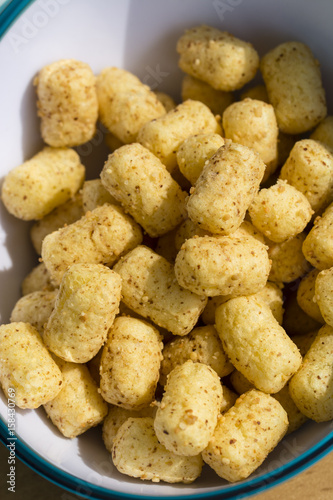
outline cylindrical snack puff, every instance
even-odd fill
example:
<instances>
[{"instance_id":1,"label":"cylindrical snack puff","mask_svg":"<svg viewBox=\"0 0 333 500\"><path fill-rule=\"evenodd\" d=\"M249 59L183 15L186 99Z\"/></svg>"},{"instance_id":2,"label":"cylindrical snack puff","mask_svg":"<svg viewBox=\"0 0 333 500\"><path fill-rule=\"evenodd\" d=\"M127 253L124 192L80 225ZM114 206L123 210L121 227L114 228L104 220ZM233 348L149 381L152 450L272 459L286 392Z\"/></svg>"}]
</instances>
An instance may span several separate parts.
<instances>
[{"instance_id":1,"label":"cylindrical snack puff","mask_svg":"<svg viewBox=\"0 0 333 500\"><path fill-rule=\"evenodd\" d=\"M148 406L140 410L129 410L118 406L110 405L107 415L103 422L102 433L104 445L109 452L112 453L113 442L120 427L127 419L131 417L136 418L149 417L154 418L158 406Z\"/></svg>"},{"instance_id":2,"label":"cylindrical snack puff","mask_svg":"<svg viewBox=\"0 0 333 500\"><path fill-rule=\"evenodd\" d=\"M166 112L168 112L176 107L176 104L174 100L170 95L160 91L154 91L155 94L157 98L162 104L164 107Z\"/></svg>"},{"instance_id":3,"label":"cylindrical snack puff","mask_svg":"<svg viewBox=\"0 0 333 500\"><path fill-rule=\"evenodd\" d=\"M302 310L309 316L315 320L319 323L324 324L325 321L320 310L315 291L315 285L316 281L319 271L314 269L303 277L299 284L297 291L297 301Z\"/></svg>"},{"instance_id":4,"label":"cylindrical snack puff","mask_svg":"<svg viewBox=\"0 0 333 500\"><path fill-rule=\"evenodd\" d=\"M267 189L261 189L252 202L249 208L249 214L253 225L269 239L275 242L280 243L293 237L302 232L310 221L313 211L309 202L303 194L285 181L278 180L277 183Z\"/></svg>"},{"instance_id":5,"label":"cylindrical snack puff","mask_svg":"<svg viewBox=\"0 0 333 500\"><path fill-rule=\"evenodd\" d=\"M40 263L32 269L24 279L21 286L22 295L26 295L33 292L38 291L45 291L54 290L54 286L51 282L50 276L48 272L44 263Z\"/></svg>"},{"instance_id":6,"label":"cylindrical snack puff","mask_svg":"<svg viewBox=\"0 0 333 500\"><path fill-rule=\"evenodd\" d=\"M327 116L323 121L319 123L319 124L311 135L310 138L321 142L327 146L332 150L333 150L333 116Z\"/></svg>"},{"instance_id":7,"label":"cylindrical snack puff","mask_svg":"<svg viewBox=\"0 0 333 500\"><path fill-rule=\"evenodd\" d=\"M55 208L55 209L40 220L34 223L30 231L30 235L32 243L38 255L41 254L42 243L44 238L53 231L55 231L80 219L83 214L82 199L81 195L77 194L76 196L63 204Z\"/></svg>"},{"instance_id":8,"label":"cylindrical snack puff","mask_svg":"<svg viewBox=\"0 0 333 500\"><path fill-rule=\"evenodd\" d=\"M181 93L183 102L189 99L201 101L207 106L208 106L215 115L222 115L224 110L233 102L234 98L232 93L214 89L212 86L205 82L189 75L185 75L182 81Z\"/></svg>"},{"instance_id":9,"label":"cylindrical snack puff","mask_svg":"<svg viewBox=\"0 0 333 500\"><path fill-rule=\"evenodd\" d=\"M165 108L148 86L143 84L135 75L123 69L114 67L104 68L98 76L96 81L100 120L108 130L124 143L136 142L138 132L144 124L165 114Z\"/></svg>"},{"instance_id":10,"label":"cylindrical snack puff","mask_svg":"<svg viewBox=\"0 0 333 500\"><path fill-rule=\"evenodd\" d=\"M73 197L83 183L85 174L85 168L80 162L79 156L73 149L44 147L45 148L29 160L18 166L9 172L5 178L2 188L1 198L5 206L10 213L16 217L25 220L41 219L55 208Z\"/></svg>"},{"instance_id":11,"label":"cylindrical snack puff","mask_svg":"<svg viewBox=\"0 0 333 500\"><path fill-rule=\"evenodd\" d=\"M300 42L290 41L279 45L269 52L261 59L260 68L267 90L270 102L274 107L279 127L284 133L296 134L305 132L313 128L325 117L327 112L325 94L322 84L319 63L314 57L309 47Z\"/></svg>"},{"instance_id":12,"label":"cylindrical snack puff","mask_svg":"<svg viewBox=\"0 0 333 500\"><path fill-rule=\"evenodd\" d=\"M65 271L73 264L80 263L102 264L110 266L123 254L140 244L142 240L142 233L138 224L119 207L107 203L85 214L80 220L48 235L44 238L42 248L42 258L53 282L59 284Z\"/></svg>"},{"instance_id":13,"label":"cylindrical snack puff","mask_svg":"<svg viewBox=\"0 0 333 500\"><path fill-rule=\"evenodd\" d=\"M302 247L302 250L305 257L316 269L323 270L333 266L333 240L332 236L333 216L333 203L331 203L322 216L315 219L314 224L310 231L306 237Z\"/></svg>"},{"instance_id":14,"label":"cylindrical snack puff","mask_svg":"<svg viewBox=\"0 0 333 500\"><path fill-rule=\"evenodd\" d=\"M297 347L275 319L268 305L263 301L253 296L235 298L219 306L216 311L216 327L227 355L234 366L258 389L267 393L275 393L282 389L288 381L301 365L302 358Z\"/></svg>"},{"instance_id":15,"label":"cylindrical snack puff","mask_svg":"<svg viewBox=\"0 0 333 500\"><path fill-rule=\"evenodd\" d=\"M84 365L57 360L63 377L63 383L61 391L55 398L44 405L46 413L53 423L66 438L73 438L83 433L102 422L107 413L108 409L107 405L98 391L98 387L92 378L87 367Z\"/></svg>"},{"instance_id":16,"label":"cylindrical snack puff","mask_svg":"<svg viewBox=\"0 0 333 500\"><path fill-rule=\"evenodd\" d=\"M276 320L281 324L282 324L284 310L283 305L283 293L281 287L275 283L267 282L265 286L259 291L255 295L263 300L268 304ZM234 297L232 296L217 296L215 297L209 297L207 304L201 316L203 322L207 325L213 325L215 322L215 313L216 309L219 305Z\"/></svg>"},{"instance_id":17,"label":"cylindrical snack puff","mask_svg":"<svg viewBox=\"0 0 333 500\"><path fill-rule=\"evenodd\" d=\"M166 167L169 172L172 172L177 166L176 152L183 141L192 135L203 133L219 133L220 127L214 115L206 105L199 101L191 100L187 100L176 107L163 116L155 120L150 121L143 126L138 134L137 141L157 156Z\"/></svg>"},{"instance_id":18,"label":"cylindrical snack puff","mask_svg":"<svg viewBox=\"0 0 333 500\"><path fill-rule=\"evenodd\" d=\"M266 180L272 172L276 169L278 160L278 127L273 107L272 105L259 100L248 98L231 104L224 112L222 119L222 125L224 133L224 137L230 139L235 142L251 148L259 153L260 157L266 165L265 175L262 180Z\"/></svg>"},{"instance_id":19,"label":"cylindrical snack puff","mask_svg":"<svg viewBox=\"0 0 333 500\"><path fill-rule=\"evenodd\" d=\"M121 426L114 440L112 452L112 459L114 464L118 471L129 476L137 477L143 480L150 480L153 482L163 481L169 483L192 483L196 478L200 476L203 462L200 454L196 456L187 457L179 456L168 450L158 441L154 429L154 423L153 418L149 417L137 418L130 417Z\"/></svg>"},{"instance_id":20,"label":"cylindrical snack puff","mask_svg":"<svg viewBox=\"0 0 333 500\"><path fill-rule=\"evenodd\" d=\"M70 147L82 144L90 140L95 134L98 115L98 104L95 84L97 80L88 64L72 59L60 60L42 68L34 81L38 99L37 103L38 115L41 119L41 134L44 141L52 147Z\"/></svg>"},{"instance_id":21,"label":"cylindrical snack puff","mask_svg":"<svg viewBox=\"0 0 333 500\"><path fill-rule=\"evenodd\" d=\"M3 390L8 398L9 396L9 391L15 390L15 403L19 408L26 409L32 409L37 408L42 405L55 398L61 389L62 385L62 377L61 372L57 365L47 350L37 329L28 323L13 323L6 325L4 324L0 326L0 382Z\"/></svg>"},{"instance_id":22,"label":"cylindrical snack puff","mask_svg":"<svg viewBox=\"0 0 333 500\"><path fill-rule=\"evenodd\" d=\"M315 295L314 297L324 320L327 324L333 327L333 267L318 273L315 282Z\"/></svg>"},{"instance_id":23,"label":"cylindrical snack puff","mask_svg":"<svg viewBox=\"0 0 333 500\"><path fill-rule=\"evenodd\" d=\"M317 141L310 139L304 139L295 143L280 173L280 179L285 180L305 195L309 202L313 210L317 213L321 213L333 200L333 153L323 144Z\"/></svg>"},{"instance_id":24,"label":"cylindrical snack puff","mask_svg":"<svg viewBox=\"0 0 333 500\"><path fill-rule=\"evenodd\" d=\"M104 345L101 359L100 372L101 379L100 384L101 395L108 402L126 409L141 409L147 406L153 401L159 376L160 365L162 358L161 350L163 346L159 331L150 324L139 319L128 317L117 317L110 331L105 345Z\"/></svg>"},{"instance_id":25,"label":"cylindrical snack puff","mask_svg":"<svg viewBox=\"0 0 333 500\"><path fill-rule=\"evenodd\" d=\"M265 286L270 269L270 262L267 251L266 246L253 237L241 236L237 238L228 236L214 237L205 236L190 238L184 243L176 258L175 267L175 272L179 285L197 294L209 296L228 295L233 294L234 296L254 294Z\"/></svg>"},{"instance_id":26,"label":"cylindrical snack puff","mask_svg":"<svg viewBox=\"0 0 333 500\"><path fill-rule=\"evenodd\" d=\"M195 363L189 360L184 363L175 367L169 375L163 396L155 416L154 427L158 440L169 450L178 455L195 456L205 449L214 432L221 406L222 398L222 389L219 377L212 368L202 363Z\"/></svg>"},{"instance_id":27,"label":"cylindrical snack puff","mask_svg":"<svg viewBox=\"0 0 333 500\"><path fill-rule=\"evenodd\" d=\"M175 228L186 216L185 200L186 194L180 187L157 157L144 147L137 143L122 146L109 156L101 173L101 180L104 187L120 202L123 207L143 228L149 236L154 237L160 236Z\"/></svg>"},{"instance_id":28,"label":"cylindrical snack puff","mask_svg":"<svg viewBox=\"0 0 333 500\"><path fill-rule=\"evenodd\" d=\"M204 461L221 477L231 482L239 481L246 478L260 466L267 456L275 447L284 436L288 428L288 420L287 415L281 404L272 397L257 390L251 390L238 398L235 405L224 414L219 420L213 436L209 444L202 454Z\"/></svg>"},{"instance_id":29,"label":"cylindrical snack puff","mask_svg":"<svg viewBox=\"0 0 333 500\"><path fill-rule=\"evenodd\" d=\"M121 277L105 266L98 264L74 264L65 273L62 280L54 309L45 328L43 337L46 345L51 351L63 360L78 363L85 363L95 356L106 340L108 332L118 311L121 297Z\"/></svg>"},{"instance_id":30,"label":"cylindrical snack puff","mask_svg":"<svg viewBox=\"0 0 333 500\"><path fill-rule=\"evenodd\" d=\"M218 134L199 134L191 136L182 143L177 152L177 162L181 172L190 182L193 186L195 184L202 170L205 163L224 143L224 139Z\"/></svg>"},{"instance_id":31,"label":"cylindrical snack puff","mask_svg":"<svg viewBox=\"0 0 333 500\"><path fill-rule=\"evenodd\" d=\"M47 290L38 290L25 295L18 300L11 313L10 322L18 322L29 323L37 329L41 336L43 336L44 327L48 320L54 308L58 291L56 290L51 291Z\"/></svg>"},{"instance_id":32,"label":"cylindrical snack puff","mask_svg":"<svg viewBox=\"0 0 333 500\"><path fill-rule=\"evenodd\" d=\"M176 49L180 55L179 66L184 72L189 74L194 77L206 82L216 89L226 91L231 91L239 89L251 80L256 74L259 64L259 57L256 51L251 44L241 40L228 33L206 25L203 25L186 30L185 33L178 41Z\"/></svg>"},{"instance_id":33,"label":"cylindrical snack puff","mask_svg":"<svg viewBox=\"0 0 333 500\"><path fill-rule=\"evenodd\" d=\"M83 209L84 213L91 211L105 203L107 203L115 205L119 205L116 199L106 190L102 184L101 179L94 179L92 180L85 181L82 187L82 201Z\"/></svg>"},{"instance_id":34,"label":"cylindrical snack puff","mask_svg":"<svg viewBox=\"0 0 333 500\"><path fill-rule=\"evenodd\" d=\"M281 243L275 243L267 240L268 250L268 254L271 261L271 268L268 280L279 283L289 283L305 275L310 271L311 267L305 258L302 252L302 246L306 236L304 232L302 232L292 238Z\"/></svg>"},{"instance_id":35,"label":"cylindrical snack puff","mask_svg":"<svg viewBox=\"0 0 333 500\"><path fill-rule=\"evenodd\" d=\"M195 294L179 286L172 264L149 248L142 245L137 247L126 255L114 266L114 270L122 277L122 288L123 302L134 311L144 317L149 318L155 323L176 335L185 335L193 329L207 301L206 297Z\"/></svg>"},{"instance_id":36,"label":"cylindrical snack puff","mask_svg":"<svg viewBox=\"0 0 333 500\"><path fill-rule=\"evenodd\" d=\"M228 141L211 157L205 165L187 202L188 216L202 228L216 234L229 234L235 231L243 221L246 211L257 193L266 167L258 153L244 146Z\"/></svg>"},{"instance_id":37,"label":"cylindrical snack puff","mask_svg":"<svg viewBox=\"0 0 333 500\"><path fill-rule=\"evenodd\" d=\"M195 362L203 363L208 365L221 377L226 376L233 371L233 367L229 361L224 351L218 334L213 325L194 328L187 336L175 338L166 344L162 352L163 358L161 366L159 383L165 386L168 374L178 365L182 364L189 359Z\"/></svg>"},{"instance_id":38,"label":"cylindrical snack puff","mask_svg":"<svg viewBox=\"0 0 333 500\"><path fill-rule=\"evenodd\" d=\"M289 384L289 388L291 396L297 406L302 413L309 418L318 422L330 421L333 417L333 328L328 325L324 325L319 331L309 350L305 356L300 370L294 375Z\"/></svg>"}]
</instances>

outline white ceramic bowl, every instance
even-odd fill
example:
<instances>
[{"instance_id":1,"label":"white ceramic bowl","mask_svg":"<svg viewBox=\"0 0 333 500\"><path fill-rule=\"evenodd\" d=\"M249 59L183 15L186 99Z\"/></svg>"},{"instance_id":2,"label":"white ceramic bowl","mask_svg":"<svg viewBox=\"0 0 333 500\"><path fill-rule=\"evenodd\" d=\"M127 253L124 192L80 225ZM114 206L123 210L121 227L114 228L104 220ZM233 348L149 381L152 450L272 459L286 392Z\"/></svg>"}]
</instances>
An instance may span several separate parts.
<instances>
[{"instance_id":1,"label":"white ceramic bowl","mask_svg":"<svg viewBox=\"0 0 333 500\"><path fill-rule=\"evenodd\" d=\"M14 0L6 5L0 16L0 69L1 150L0 173L1 180L9 170L35 154L41 146L32 80L37 71L46 64L62 58L75 58L89 63L96 74L105 66L119 66L133 72L154 89L166 91L179 98L181 73L177 66L176 41L186 28L205 23L231 32L239 37L252 42L261 55L282 41L299 40L308 44L320 62L328 99L333 97L329 91L333 81L333 67L331 51L333 44L333 2L329 0L265 0L40 0L34 1ZM283 440L260 468L249 479L236 484L228 484L205 465L201 478L191 485L174 485L144 482L121 475L115 470L103 445L99 429L94 429L73 440L64 439L49 422L42 409L35 411L24 411L17 409L16 414L16 455L42 475L71 491L87 497L100 499L109 498L239 498L256 493L289 478L325 455L333 446L332 423L317 424L310 422ZM20 295L20 285L23 278L38 261L29 242L29 224L21 222L11 216L0 205L0 323L8 322L11 310ZM103 131L99 130L97 136L89 145L78 148L87 167L88 177L97 177L108 152L103 143ZM0 403L2 440L7 444L7 400L1 393ZM332 100L329 104L332 114Z\"/></svg>"}]
</instances>

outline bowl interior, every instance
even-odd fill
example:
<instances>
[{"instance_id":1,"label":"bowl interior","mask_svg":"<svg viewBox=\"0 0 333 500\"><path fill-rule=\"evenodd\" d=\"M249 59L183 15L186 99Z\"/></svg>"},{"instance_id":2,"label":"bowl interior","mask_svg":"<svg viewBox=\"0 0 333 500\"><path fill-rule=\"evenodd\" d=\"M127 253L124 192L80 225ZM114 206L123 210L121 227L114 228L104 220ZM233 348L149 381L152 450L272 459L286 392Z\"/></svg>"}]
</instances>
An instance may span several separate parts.
<instances>
[{"instance_id":1,"label":"bowl interior","mask_svg":"<svg viewBox=\"0 0 333 500\"><path fill-rule=\"evenodd\" d=\"M4 35L0 44L0 65L2 69L0 84L0 106L2 117L0 125L1 146L0 183L8 171L37 152L42 144L36 112L35 95L32 84L34 76L42 66L62 58L75 58L89 63L96 74L105 66L119 66L133 72L143 81L154 89L168 92L179 101L182 74L177 65L176 42L185 29L200 24L208 24L230 32L252 43L261 55L279 43L290 40L299 40L308 44L320 62L330 110L332 114L332 96L328 93L329 83L333 81L333 68L331 54L333 35L331 24L333 13L333 3L329 0L318 2L295 0L266 1L258 0L124 0L45 0L28 3L22 12L17 1L19 14ZM54 466L95 486L131 495L155 496L206 495L228 490L231 496L236 495L237 485L229 485L206 467L201 478L189 486L146 483L119 474L112 465L108 452L104 448L99 429L94 429L74 440L63 438L47 419L43 410L33 411L17 410L16 430L19 437L25 445ZM39 262L29 241L30 225L13 218L0 203L0 323L8 322L12 308L19 297L22 279ZM298 431L285 438L253 476L243 483L249 484L248 492L255 492L257 487L271 483L280 469L298 461L332 436L332 423L317 424L310 422ZM105 131L100 126L96 136L88 145L79 146L78 150L87 169L87 178L98 177L108 153L103 141ZM7 400L1 393L0 402L0 414L3 421L7 421ZM257 478L263 480L250 483Z\"/></svg>"}]
</instances>

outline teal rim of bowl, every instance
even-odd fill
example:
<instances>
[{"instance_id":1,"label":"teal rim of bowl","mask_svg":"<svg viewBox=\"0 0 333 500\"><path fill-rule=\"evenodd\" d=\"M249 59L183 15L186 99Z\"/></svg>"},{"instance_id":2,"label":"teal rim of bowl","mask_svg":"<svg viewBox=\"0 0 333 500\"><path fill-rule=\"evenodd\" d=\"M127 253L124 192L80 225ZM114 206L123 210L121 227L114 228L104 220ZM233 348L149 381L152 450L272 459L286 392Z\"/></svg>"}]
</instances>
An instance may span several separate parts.
<instances>
[{"instance_id":1,"label":"teal rim of bowl","mask_svg":"<svg viewBox=\"0 0 333 500\"><path fill-rule=\"evenodd\" d=\"M210 492L171 496L155 496L137 495L118 492L98 486L80 479L58 468L43 458L17 437L16 444L16 456L29 467L43 477L58 486L80 497L101 500L106 500L112 498L121 500L128 499L139 500L144 498L148 500L161 500L161 498L176 500L214 498L218 497L219 500L238 499L251 496L281 483L301 472L315 463L333 450L333 429L326 437L309 450L277 469L261 476L242 483L236 483L223 489ZM23 11L36 0L13 0L3 4L3 9L0 13L0 40L11 25ZM9 435L6 424L0 419L0 439L6 447Z\"/></svg>"},{"instance_id":2,"label":"teal rim of bowl","mask_svg":"<svg viewBox=\"0 0 333 500\"><path fill-rule=\"evenodd\" d=\"M297 457L286 464L272 471L255 478L223 487L223 490L216 490L210 492L160 496L140 495L120 492L89 483L68 473L48 462L17 437L16 444L16 456L23 462L37 473L58 486L80 497L101 500L113 499L122 500L126 499L139 500L159 500L163 499L182 500L197 500L206 498L222 500L239 499L257 494L281 483L291 478L309 467L333 450L333 431L330 434L306 452ZM10 438L6 424L0 419L0 439L5 446Z\"/></svg>"}]
</instances>

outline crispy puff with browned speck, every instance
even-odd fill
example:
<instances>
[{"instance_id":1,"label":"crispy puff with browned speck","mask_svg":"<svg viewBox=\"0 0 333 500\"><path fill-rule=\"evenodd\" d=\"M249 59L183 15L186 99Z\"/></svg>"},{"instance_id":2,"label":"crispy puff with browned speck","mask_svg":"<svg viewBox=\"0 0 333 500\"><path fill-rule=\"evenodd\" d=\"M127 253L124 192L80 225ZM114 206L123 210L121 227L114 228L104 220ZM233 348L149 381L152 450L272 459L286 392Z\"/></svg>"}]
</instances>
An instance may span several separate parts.
<instances>
[{"instance_id":1,"label":"crispy puff with browned speck","mask_svg":"<svg viewBox=\"0 0 333 500\"><path fill-rule=\"evenodd\" d=\"M53 63L42 68L34 81L38 99L37 103L38 115L41 119L41 134L45 142L53 147L68 147L77 146L91 140L95 133L98 114L98 106L95 82L96 78L88 64L72 59L65 59Z\"/></svg>"}]
</instances>

